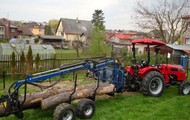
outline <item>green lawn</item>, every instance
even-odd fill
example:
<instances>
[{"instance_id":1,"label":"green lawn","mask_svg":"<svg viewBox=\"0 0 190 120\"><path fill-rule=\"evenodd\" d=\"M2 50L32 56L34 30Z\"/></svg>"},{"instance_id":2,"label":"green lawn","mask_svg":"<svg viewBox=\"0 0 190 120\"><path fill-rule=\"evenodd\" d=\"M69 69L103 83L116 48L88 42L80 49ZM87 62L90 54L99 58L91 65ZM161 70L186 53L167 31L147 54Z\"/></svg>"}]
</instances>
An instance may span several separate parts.
<instances>
[{"instance_id":1,"label":"green lawn","mask_svg":"<svg viewBox=\"0 0 190 120\"><path fill-rule=\"evenodd\" d=\"M179 96L177 91L177 87L171 87L167 89L166 89L164 93L161 97L158 98L148 97L143 96L141 93L137 92L138 93L122 94L118 94L114 97L107 97L103 99L100 99L96 101L96 112L92 119L93 120L190 120L189 107L190 109L190 96ZM25 120L52 120L53 109L44 111L38 110L40 109L37 109L33 110L28 110L24 111L25 115ZM17 118L12 115L11 116L2 118L0 120L17 120Z\"/></svg>"}]
</instances>

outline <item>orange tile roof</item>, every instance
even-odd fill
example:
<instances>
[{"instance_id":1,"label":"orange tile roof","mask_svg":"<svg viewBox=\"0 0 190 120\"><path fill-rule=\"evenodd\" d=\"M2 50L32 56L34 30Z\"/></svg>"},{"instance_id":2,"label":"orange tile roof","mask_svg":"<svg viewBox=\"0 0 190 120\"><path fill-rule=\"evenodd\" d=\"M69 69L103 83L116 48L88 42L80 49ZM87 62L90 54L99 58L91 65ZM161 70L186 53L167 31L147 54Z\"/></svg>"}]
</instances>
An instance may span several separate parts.
<instances>
[{"instance_id":1,"label":"orange tile roof","mask_svg":"<svg viewBox=\"0 0 190 120\"><path fill-rule=\"evenodd\" d=\"M121 34L116 33L114 36L119 38L120 39L133 39L131 37L127 35Z\"/></svg>"}]
</instances>

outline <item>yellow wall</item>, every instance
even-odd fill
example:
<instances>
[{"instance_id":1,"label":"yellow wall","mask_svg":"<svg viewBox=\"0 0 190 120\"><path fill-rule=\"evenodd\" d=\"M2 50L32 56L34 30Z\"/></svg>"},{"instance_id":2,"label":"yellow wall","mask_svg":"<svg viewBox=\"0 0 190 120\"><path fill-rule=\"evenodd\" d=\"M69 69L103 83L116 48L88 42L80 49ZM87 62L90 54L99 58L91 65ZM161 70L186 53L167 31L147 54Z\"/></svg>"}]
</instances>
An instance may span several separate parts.
<instances>
[{"instance_id":1,"label":"yellow wall","mask_svg":"<svg viewBox=\"0 0 190 120\"><path fill-rule=\"evenodd\" d=\"M45 33L45 29L40 29L36 27L35 26L32 30L32 33L35 35L44 35Z\"/></svg>"}]
</instances>

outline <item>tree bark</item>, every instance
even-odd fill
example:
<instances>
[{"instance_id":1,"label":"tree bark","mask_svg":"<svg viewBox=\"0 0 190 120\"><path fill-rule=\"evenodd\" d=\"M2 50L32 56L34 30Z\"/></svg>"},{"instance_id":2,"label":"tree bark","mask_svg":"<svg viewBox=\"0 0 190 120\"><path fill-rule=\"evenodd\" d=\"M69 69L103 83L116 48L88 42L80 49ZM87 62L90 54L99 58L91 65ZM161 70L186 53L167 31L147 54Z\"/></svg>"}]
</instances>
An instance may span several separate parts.
<instances>
[{"instance_id":1,"label":"tree bark","mask_svg":"<svg viewBox=\"0 0 190 120\"><path fill-rule=\"evenodd\" d=\"M23 106L23 109L38 108L42 107L40 108L43 110L53 107L63 102L69 102L69 98L71 93L72 93L74 89L72 88L64 88L60 89L53 87L48 89L47 89L41 92L37 92L29 94L26 95L26 100ZM76 91L72 96L71 100L73 100L88 97L92 97L94 93L94 89L95 90L97 85L95 84L92 84L88 85L78 86L76 89ZM114 88L114 86L113 84L105 83L100 83L100 85L96 93L97 94L104 94L113 92ZM0 106L0 117L5 116L4 114L5 110L2 104ZM19 99L20 102L22 102L24 98L22 94L21 97Z\"/></svg>"},{"instance_id":2,"label":"tree bark","mask_svg":"<svg viewBox=\"0 0 190 120\"><path fill-rule=\"evenodd\" d=\"M42 110L44 110L55 106L63 102L69 102L70 96L72 92L64 92L66 93L61 93L47 98L42 100L41 105ZM90 89L89 87L79 91L77 91L72 95L71 100L72 100L88 97L93 97L94 92L96 88L96 86L92 86ZM96 94L100 95L101 94L112 93L114 89L114 85L110 84L109 85L107 84L101 84L98 89L97 88Z\"/></svg>"}]
</instances>

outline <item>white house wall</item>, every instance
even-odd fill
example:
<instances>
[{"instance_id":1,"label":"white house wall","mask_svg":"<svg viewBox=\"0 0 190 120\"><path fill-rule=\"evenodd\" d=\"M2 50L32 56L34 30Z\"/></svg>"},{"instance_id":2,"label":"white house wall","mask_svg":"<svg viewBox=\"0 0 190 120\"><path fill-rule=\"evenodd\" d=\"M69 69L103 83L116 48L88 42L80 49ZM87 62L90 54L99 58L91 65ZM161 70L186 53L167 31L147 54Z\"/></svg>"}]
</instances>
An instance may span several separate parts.
<instances>
[{"instance_id":1,"label":"white house wall","mask_svg":"<svg viewBox=\"0 0 190 120\"><path fill-rule=\"evenodd\" d=\"M56 35L58 36L62 36L63 30L62 21L60 21L57 31Z\"/></svg>"},{"instance_id":2,"label":"white house wall","mask_svg":"<svg viewBox=\"0 0 190 120\"><path fill-rule=\"evenodd\" d=\"M143 45L134 45L136 46L134 47L138 49L138 53L143 53L144 52L144 48L147 46Z\"/></svg>"}]
</instances>

